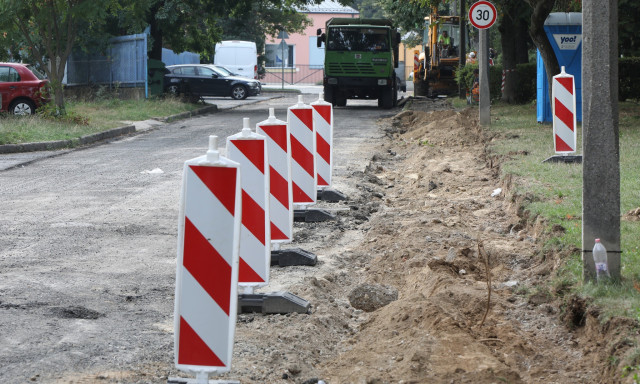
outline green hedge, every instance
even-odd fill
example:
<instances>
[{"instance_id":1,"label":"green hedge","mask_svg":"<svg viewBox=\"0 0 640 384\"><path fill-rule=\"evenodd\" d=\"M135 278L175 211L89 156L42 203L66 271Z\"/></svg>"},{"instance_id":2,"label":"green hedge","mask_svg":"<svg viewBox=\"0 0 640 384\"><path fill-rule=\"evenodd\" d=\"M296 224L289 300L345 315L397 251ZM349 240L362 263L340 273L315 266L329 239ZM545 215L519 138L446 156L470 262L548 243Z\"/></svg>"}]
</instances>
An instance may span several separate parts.
<instances>
[{"instance_id":1,"label":"green hedge","mask_svg":"<svg viewBox=\"0 0 640 384\"><path fill-rule=\"evenodd\" d=\"M640 100L640 57L619 58L619 100L622 101L630 99ZM537 67L535 63L528 63L526 64L518 64L516 70L518 74L517 80L518 82L517 87L516 102L524 104L536 99L537 95L536 83L537 73ZM501 98L502 67L498 65L490 67L490 91L492 100ZM478 68L478 65L472 64L464 67L456 72L456 80L460 83L461 81L470 89L473 83L473 70Z\"/></svg>"},{"instance_id":2,"label":"green hedge","mask_svg":"<svg viewBox=\"0 0 640 384\"><path fill-rule=\"evenodd\" d=\"M640 99L640 57L631 57L627 58L619 58L619 100L622 101L629 99L633 99L637 100Z\"/></svg>"},{"instance_id":3,"label":"green hedge","mask_svg":"<svg viewBox=\"0 0 640 384\"><path fill-rule=\"evenodd\" d=\"M516 100L520 103L526 103L536 98L536 64L518 64L516 68L518 75L517 82L518 80ZM501 90L502 76L502 65L489 66L490 93L492 99L500 99L502 96ZM469 90L473 83L473 71L478 68L478 64L471 64L464 67L460 70L456 72L456 79L460 84L461 80Z\"/></svg>"}]
</instances>

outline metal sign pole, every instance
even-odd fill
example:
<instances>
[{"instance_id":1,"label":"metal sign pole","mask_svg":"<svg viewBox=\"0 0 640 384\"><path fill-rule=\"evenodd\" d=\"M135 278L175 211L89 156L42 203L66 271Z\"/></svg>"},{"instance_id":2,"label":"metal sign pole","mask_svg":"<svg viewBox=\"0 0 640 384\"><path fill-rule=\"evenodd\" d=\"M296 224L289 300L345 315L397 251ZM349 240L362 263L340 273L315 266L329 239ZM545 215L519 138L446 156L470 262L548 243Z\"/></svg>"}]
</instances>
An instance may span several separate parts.
<instances>
[{"instance_id":1,"label":"metal sign pole","mask_svg":"<svg viewBox=\"0 0 640 384\"><path fill-rule=\"evenodd\" d=\"M488 30L495 22L497 18L497 12L495 7L491 2L482 0L471 5L469 12L469 20L471 24L479 30L479 94L480 98L479 105L479 120L481 126L490 126L490 98L489 75L489 46Z\"/></svg>"},{"instance_id":2,"label":"metal sign pole","mask_svg":"<svg viewBox=\"0 0 640 384\"><path fill-rule=\"evenodd\" d=\"M488 29L483 29L479 31L479 97L480 95L479 104L479 117L480 125L486 127L490 126L491 122L490 113L490 92L489 81L488 38Z\"/></svg>"},{"instance_id":3,"label":"metal sign pole","mask_svg":"<svg viewBox=\"0 0 640 384\"><path fill-rule=\"evenodd\" d=\"M285 57L285 53L286 51L288 57L288 48L286 45L285 39L289 38L289 37L286 31L282 30L278 34L277 38L281 39L281 42L279 46L281 51L281 86L283 90L284 88L284 75Z\"/></svg>"}]
</instances>

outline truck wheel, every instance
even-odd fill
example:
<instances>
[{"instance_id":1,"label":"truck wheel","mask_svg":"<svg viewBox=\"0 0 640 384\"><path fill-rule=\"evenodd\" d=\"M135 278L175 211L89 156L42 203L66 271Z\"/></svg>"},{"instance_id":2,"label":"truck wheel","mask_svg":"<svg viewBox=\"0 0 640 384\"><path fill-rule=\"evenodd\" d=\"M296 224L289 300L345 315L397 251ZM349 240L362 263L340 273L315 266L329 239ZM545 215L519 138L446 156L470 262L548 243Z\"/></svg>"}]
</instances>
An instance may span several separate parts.
<instances>
[{"instance_id":1,"label":"truck wheel","mask_svg":"<svg viewBox=\"0 0 640 384\"><path fill-rule=\"evenodd\" d=\"M397 82L396 84L393 88L392 99L393 97L393 107L397 107L398 103L398 93Z\"/></svg>"},{"instance_id":2,"label":"truck wheel","mask_svg":"<svg viewBox=\"0 0 640 384\"><path fill-rule=\"evenodd\" d=\"M336 97L336 105L340 107L342 107L346 106L347 102L347 99L342 94L338 93L338 94Z\"/></svg>"},{"instance_id":3,"label":"truck wheel","mask_svg":"<svg viewBox=\"0 0 640 384\"><path fill-rule=\"evenodd\" d=\"M333 88L329 86L325 86L323 91L324 93L324 100L329 103L331 103L334 107L336 104Z\"/></svg>"},{"instance_id":4,"label":"truck wheel","mask_svg":"<svg viewBox=\"0 0 640 384\"><path fill-rule=\"evenodd\" d=\"M393 87L389 87L384 90L383 90L381 98L379 100L379 105L382 104L382 108L387 109L389 109L393 107L394 100L393 100L395 92Z\"/></svg>"}]
</instances>

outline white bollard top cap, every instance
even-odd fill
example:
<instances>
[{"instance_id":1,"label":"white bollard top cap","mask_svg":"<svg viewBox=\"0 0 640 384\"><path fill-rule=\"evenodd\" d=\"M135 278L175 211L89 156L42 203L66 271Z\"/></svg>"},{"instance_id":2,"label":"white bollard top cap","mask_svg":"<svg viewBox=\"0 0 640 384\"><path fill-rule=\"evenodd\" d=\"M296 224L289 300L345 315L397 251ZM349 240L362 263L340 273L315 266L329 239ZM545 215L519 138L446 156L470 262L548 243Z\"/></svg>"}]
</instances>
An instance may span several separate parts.
<instances>
[{"instance_id":1,"label":"white bollard top cap","mask_svg":"<svg viewBox=\"0 0 640 384\"><path fill-rule=\"evenodd\" d=\"M270 109L269 107L269 114L268 121L272 122L276 120L275 113L275 108L271 107Z\"/></svg>"},{"instance_id":2,"label":"white bollard top cap","mask_svg":"<svg viewBox=\"0 0 640 384\"><path fill-rule=\"evenodd\" d=\"M319 96L318 100L320 101L324 101L324 92L320 92L319 95Z\"/></svg>"},{"instance_id":3,"label":"white bollard top cap","mask_svg":"<svg viewBox=\"0 0 640 384\"><path fill-rule=\"evenodd\" d=\"M213 135L209 135L209 147L206 156L207 161L211 163L215 163L218 162L220 157L218 149L218 136Z\"/></svg>"},{"instance_id":4,"label":"white bollard top cap","mask_svg":"<svg viewBox=\"0 0 640 384\"><path fill-rule=\"evenodd\" d=\"M298 95L298 105L302 105L304 104L303 95Z\"/></svg>"},{"instance_id":5,"label":"white bollard top cap","mask_svg":"<svg viewBox=\"0 0 640 384\"><path fill-rule=\"evenodd\" d=\"M250 118L243 118L243 123L242 136L245 137L246 137L250 136L251 132L250 123Z\"/></svg>"}]
</instances>

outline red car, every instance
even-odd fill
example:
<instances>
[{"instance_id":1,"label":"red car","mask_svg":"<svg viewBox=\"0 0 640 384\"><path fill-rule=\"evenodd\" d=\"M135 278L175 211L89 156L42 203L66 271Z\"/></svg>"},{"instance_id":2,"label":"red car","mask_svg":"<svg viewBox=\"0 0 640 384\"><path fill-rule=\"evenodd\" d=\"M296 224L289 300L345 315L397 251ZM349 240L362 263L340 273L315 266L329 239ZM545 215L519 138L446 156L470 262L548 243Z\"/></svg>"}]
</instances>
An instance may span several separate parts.
<instances>
[{"instance_id":1,"label":"red car","mask_svg":"<svg viewBox=\"0 0 640 384\"><path fill-rule=\"evenodd\" d=\"M31 66L25 64L11 63L0 63L0 85L1 107L0 111L7 111L15 115L29 115L34 114L36 109L49 101L48 90L49 80L43 75Z\"/></svg>"}]
</instances>

